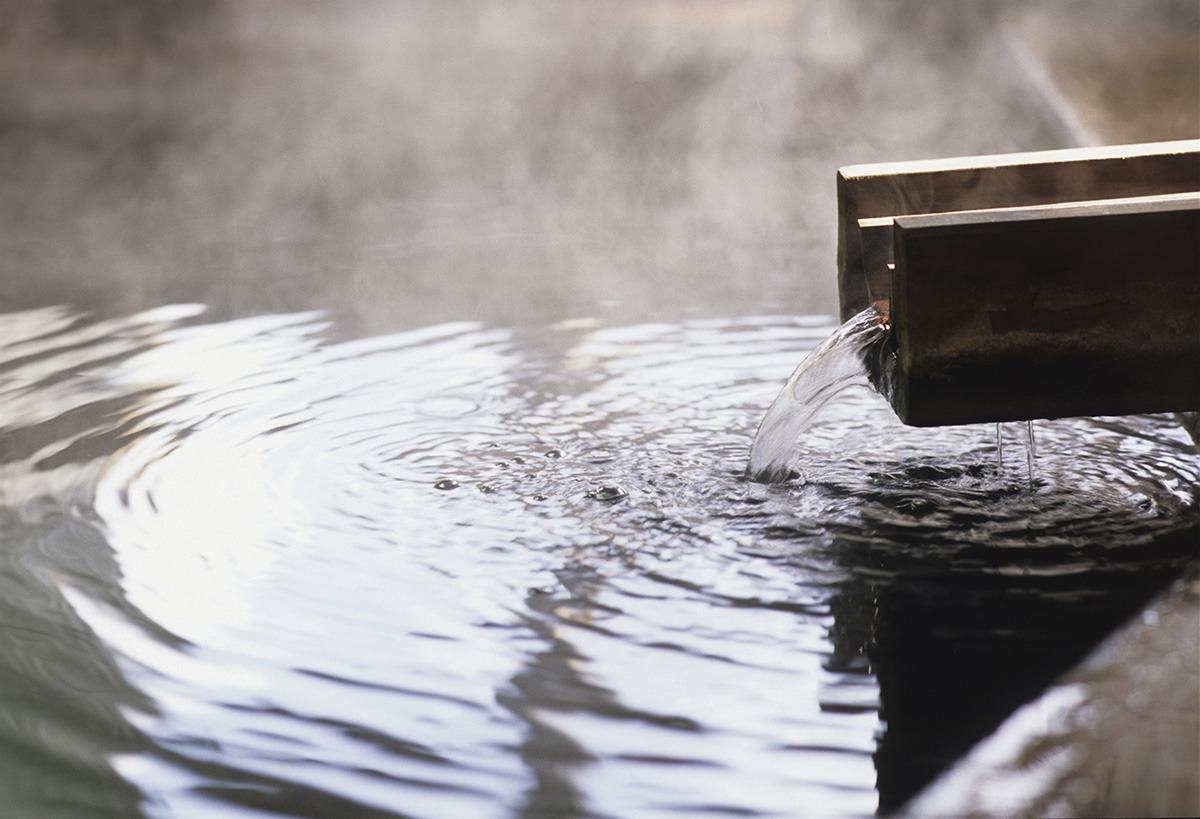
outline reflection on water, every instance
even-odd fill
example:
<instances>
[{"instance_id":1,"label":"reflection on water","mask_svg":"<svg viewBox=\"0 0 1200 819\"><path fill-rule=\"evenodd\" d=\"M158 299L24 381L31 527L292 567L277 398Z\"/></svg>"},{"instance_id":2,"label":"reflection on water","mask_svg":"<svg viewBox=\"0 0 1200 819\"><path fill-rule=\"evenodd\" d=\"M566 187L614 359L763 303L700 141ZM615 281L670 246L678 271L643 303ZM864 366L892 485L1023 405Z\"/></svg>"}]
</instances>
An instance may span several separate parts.
<instances>
[{"instance_id":1,"label":"reflection on water","mask_svg":"<svg viewBox=\"0 0 1200 819\"><path fill-rule=\"evenodd\" d=\"M694 815L700 812L862 816L895 805L1081 654L1190 558L1197 527L1197 459L1184 434L1163 418L1039 423L1037 481L996 461L993 429L905 430L873 394L845 395L806 436L800 480L768 487L741 477L751 431L793 362L832 330L825 320L739 319L611 328L582 321L537 331L459 324L333 344L317 315L268 316L208 325L180 306L102 323L56 308L0 316L0 503L5 619L0 675L15 682L0 693L0 794L32 816L64 805L83 813L200 815Z\"/></svg>"}]
</instances>

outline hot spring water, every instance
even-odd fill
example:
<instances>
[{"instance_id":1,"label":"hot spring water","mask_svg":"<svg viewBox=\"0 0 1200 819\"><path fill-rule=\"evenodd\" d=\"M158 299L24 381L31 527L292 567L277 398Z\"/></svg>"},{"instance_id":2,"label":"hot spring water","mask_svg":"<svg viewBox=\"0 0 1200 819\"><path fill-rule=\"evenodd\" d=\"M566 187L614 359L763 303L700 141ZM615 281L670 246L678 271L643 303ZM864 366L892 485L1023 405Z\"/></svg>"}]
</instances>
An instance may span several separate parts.
<instances>
[{"instance_id":1,"label":"hot spring water","mask_svg":"<svg viewBox=\"0 0 1200 819\"><path fill-rule=\"evenodd\" d=\"M1200 459L1172 421L1159 417L1039 423L1036 481L998 460L991 428L905 429L872 392L842 389L858 377L828 355L801 368L823 385L789 383L785 405L819 392L820 418L762 424L751 472L803 479L766 485L743 477L749 436L791 365L835 330L823 319L748 318L614 327L588 321L520 330L454 323L367 339L343 339L317 315L276 315L204 324L198 308L178 307L100 321L63 308L0 314L0 800L19 815L392 816L696 815L703 812L864 816L900 802L1079 657L1194 555ZM868 322L835 332L833 346L874 333Z\"/></svg>"}]
</instances>

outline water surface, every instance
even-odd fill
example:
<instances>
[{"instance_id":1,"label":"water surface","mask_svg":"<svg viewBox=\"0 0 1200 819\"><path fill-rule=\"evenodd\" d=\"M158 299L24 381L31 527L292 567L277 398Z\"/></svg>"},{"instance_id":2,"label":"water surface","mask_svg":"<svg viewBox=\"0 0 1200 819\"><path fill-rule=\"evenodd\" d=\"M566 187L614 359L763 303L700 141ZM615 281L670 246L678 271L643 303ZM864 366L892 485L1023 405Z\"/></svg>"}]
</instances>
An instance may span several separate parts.
<instances>
[{"instance_id":1,"label":"water surface","mask_svg":"<svg viewBox=\"0 0 1200 819\"><path fill-rule=\"evenodd\" d=\"M5 616L0 672L0 793L26 815L387 816L866 815L897 804L1089 648L1195 554L1199 459L1170 418L1039 422L1035 481L1019 458L997 465L994 427L906 430L869 391L842 395L789 456L796 479L769 486L742 477L753 430L795 363L834 329L826 318L754 317L612 327L589 319L521 330L459 322L379 337L341 340L320 314L269 315L206 324L200 307L176 306L122 318L93 319L63 307L0 315L0 578Z\"/></svg>"}]
</instances>

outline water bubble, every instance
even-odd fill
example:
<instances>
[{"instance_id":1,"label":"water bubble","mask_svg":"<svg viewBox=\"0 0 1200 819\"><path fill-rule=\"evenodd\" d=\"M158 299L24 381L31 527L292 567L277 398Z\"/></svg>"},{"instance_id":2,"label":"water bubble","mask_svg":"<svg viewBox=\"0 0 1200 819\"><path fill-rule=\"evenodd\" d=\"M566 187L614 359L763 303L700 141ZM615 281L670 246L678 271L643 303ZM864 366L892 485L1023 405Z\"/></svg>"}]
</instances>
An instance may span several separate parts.
<instances>
[{"instance_id":1,"label":"water bubble","mask_svg":"<svg viewBox=\"0 0 1200 819\"><path fill-rule=\"evenodd\" d=\"M597 501L610 502L614 502L622 499L628 496L627 490L623 487L617 484L595 487L586 493L587 497Z\"/></svg>"},{"instance_id":2,"label":"water bubble","mask_svg":"<svg viewBox=\"0 0 1200 819\"><path fill-rule=\"evenodd\" d=\"M441 479L434 484L434 488L441 490L452 490L457 488L461 485L458 481L451 479Z\"/></svg>"}]
</instances>

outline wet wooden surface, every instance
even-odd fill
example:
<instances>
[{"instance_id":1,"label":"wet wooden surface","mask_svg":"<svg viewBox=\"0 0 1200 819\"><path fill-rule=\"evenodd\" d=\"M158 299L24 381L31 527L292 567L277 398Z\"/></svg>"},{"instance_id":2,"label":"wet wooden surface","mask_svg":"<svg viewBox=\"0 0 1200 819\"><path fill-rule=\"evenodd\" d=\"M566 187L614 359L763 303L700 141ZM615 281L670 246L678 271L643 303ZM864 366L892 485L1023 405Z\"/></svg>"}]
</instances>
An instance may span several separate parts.
<instances>
[{"instance_id":1,"label":"wet wooden surface","mask_svg":"<svg viewBox=\"0 0 1200 819\"><path fill-rule=\"evenodd\" d=\"M892 276L887 264L894 262L893 237L888 228L893 217L987 209L1026 207L1200 191L1200 140L1193 139L1151 143L1015 153L994 156L934 158L922 161L875 163L838 169L838 278L842 320L847 319L873 302L890 298Z\"/></svg>"},{"instance_id":2,"label":"wet wooden surface","mask_svg":"<svg viewBox=\"0 0 1200 819\"><path fill-rule=\"evenodd\" d=\"M905 217L896 219L896 267L892 277L891 316L897 350L890 398L902 421L919 426L1157 412L1200 411L1200 192L1084 205L1010 209Z\"/></svg>"}]
</instances>

